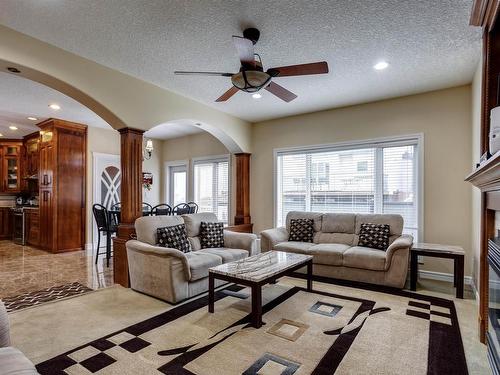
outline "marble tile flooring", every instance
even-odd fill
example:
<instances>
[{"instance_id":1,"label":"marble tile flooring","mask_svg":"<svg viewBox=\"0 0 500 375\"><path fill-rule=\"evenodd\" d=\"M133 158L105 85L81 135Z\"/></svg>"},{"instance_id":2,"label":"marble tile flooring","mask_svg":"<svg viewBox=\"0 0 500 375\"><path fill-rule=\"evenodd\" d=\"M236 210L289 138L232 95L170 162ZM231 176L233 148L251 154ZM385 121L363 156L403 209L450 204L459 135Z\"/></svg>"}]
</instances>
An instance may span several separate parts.
<instances>
[{"instance_id":1,"label":"marble tile flooring","mask_svg":"<svg viewBox=\"0 0 500 375\"><path fill-rule=\"evenodd\" d=\"M104 256L100 257L98 265L94 264L91 252L81 251L67 253L55 254L28 246L17 245L10 241L0 241L0 298L11 297L27 292L37 291L46 288L76 282L93 289L98 289L113 285L113 278L112 261L109 268L106 267Z\"/></svg>"}]
</instances>

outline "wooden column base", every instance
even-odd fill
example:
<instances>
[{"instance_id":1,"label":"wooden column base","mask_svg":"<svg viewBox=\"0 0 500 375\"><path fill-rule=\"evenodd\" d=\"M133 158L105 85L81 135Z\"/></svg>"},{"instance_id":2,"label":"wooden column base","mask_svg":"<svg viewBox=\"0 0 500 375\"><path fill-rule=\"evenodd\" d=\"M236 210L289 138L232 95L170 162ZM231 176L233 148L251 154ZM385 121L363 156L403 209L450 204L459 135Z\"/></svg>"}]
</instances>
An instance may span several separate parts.
<instances>
[{"instance_id":1,"label":"wooden column base","mask_svg":"<svg viewBox=\"0 0 500 375\"><path fill-rule=\"evenodd\" d=\"M125 245L127 241L135 237L135 230L134 225L130 224L121 224L118 228L118 232L117 237L113 239L113 263L114 283L122 285L124 287L130 287L128 268L128 261L126 249Z\"/></svg>"}]
</instances>

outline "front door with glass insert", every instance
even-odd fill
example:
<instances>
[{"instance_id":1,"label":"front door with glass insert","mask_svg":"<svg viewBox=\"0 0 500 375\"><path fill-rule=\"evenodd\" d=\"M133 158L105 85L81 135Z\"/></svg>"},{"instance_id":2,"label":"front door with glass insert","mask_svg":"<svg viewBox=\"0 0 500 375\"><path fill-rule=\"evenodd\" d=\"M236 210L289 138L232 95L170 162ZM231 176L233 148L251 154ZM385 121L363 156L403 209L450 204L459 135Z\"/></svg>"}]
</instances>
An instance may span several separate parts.
<instances>
[{"instance_id":1,"label":"front door with glass insert","mask_svg":"<svg viewBox=\"0 0 500 375\"><path fill-rule=\"evenodd\" d=\"M187 203L187 165L179 165L175 166L169 166L169 177L168 181L169 185L169 204L173 207L181 203Z\"/></svg>"}]
</instances>

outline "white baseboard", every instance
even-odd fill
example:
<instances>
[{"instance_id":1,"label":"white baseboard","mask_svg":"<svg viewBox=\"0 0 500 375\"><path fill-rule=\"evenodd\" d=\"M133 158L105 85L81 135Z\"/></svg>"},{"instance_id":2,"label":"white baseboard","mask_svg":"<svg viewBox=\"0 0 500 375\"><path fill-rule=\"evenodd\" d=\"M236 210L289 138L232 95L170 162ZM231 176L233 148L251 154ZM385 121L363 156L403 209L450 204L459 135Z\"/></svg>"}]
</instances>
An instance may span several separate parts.
<instances>
[{"instance_id":1,"label":"white baseboard","mask_svg":"<svg viewBox=\"0 0 500 375\"><path fill-rule=\"evenodd\" d=\"M453 283L454 278L453 274L430 271L421 270L420 272L419 270L419 277L420 277L424 279L428 279L442 281ZM470 276L465 276L464 279L464 283L468 285L472 285L473 284L472 277Z\"/></svg>"}]
</instances>

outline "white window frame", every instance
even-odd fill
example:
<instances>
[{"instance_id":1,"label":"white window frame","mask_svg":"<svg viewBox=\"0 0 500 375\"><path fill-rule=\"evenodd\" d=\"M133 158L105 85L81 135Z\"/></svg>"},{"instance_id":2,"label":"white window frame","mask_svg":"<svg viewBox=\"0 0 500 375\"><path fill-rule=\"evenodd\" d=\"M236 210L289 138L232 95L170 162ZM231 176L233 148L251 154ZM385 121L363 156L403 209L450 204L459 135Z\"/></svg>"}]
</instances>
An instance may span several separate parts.
<instances>
[{"instance_id":1,"label":"white window frame","mask_svg":"<svg viewBox=\"0 0 500 375\"><path fill-rule=\"evenodd\" d=\"M190 174L189 160L176 160L174 161L169 161L164 163L165 182L164 191L165 197L163 200L169 204L173 203L169 201L170 197L170 187L171 183L170 178L170 167L186 167L186 185L187 183L186 190L186 196L189 202L190 198L190 188L189 190L190 182L190 178L191 172Z\"/></svg>"},{"instance_id":2,"label":"white window frame","mask_svg":"<svg viewBox=\"0 0 500 375\"><path fill-rule=\"evenodd\" d=\"M424 237L424 133L417 133L415 134L377 138L362 140L313 145L278 148L273 149L273 219L274 227L277 227L278 217L278 175L278 155L284 153L295 153L299 154L307 152L336 151L357 149L374 147L403 146L413 144L417 144L417 157L415 165L416 171L415 170L417 191L416 197L417 217L418 228L416 241L423 241ZM382 191L376 191L375 194L382 194ZM380 157L375 160L383 160Z\"/></svg>"},{"instance_id":3,"label":"white window frame","mask_svg":"<svg viewBox=\"0 0 500 375\"><path fill-rule=\"evenodd\" d=\"M228 162L228 225L231 225L232 221L231 213L232 205L232 161L231 154L224 154L220 155L208 156L200 157L196 157L191 159L190 173L191 177L190 182L190 190L188 195L190 196L190 200L194 201L194 188L195 190L194 181L194 172L195 164L199 163L208 162Z\"/></svg>"}]
</instances>

